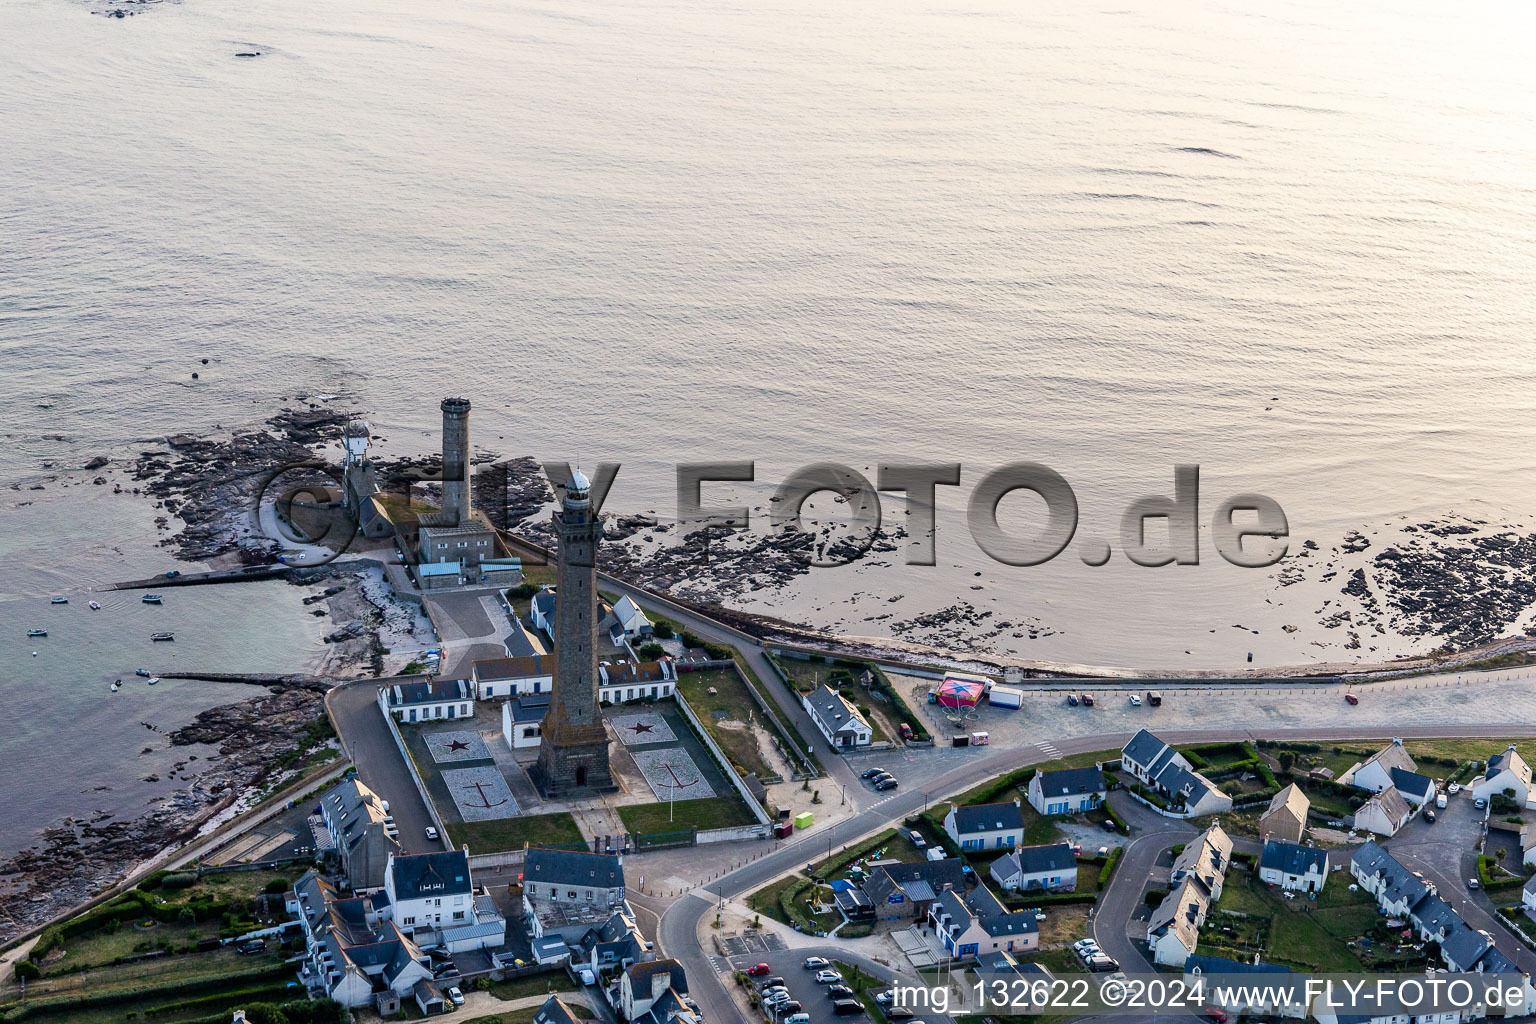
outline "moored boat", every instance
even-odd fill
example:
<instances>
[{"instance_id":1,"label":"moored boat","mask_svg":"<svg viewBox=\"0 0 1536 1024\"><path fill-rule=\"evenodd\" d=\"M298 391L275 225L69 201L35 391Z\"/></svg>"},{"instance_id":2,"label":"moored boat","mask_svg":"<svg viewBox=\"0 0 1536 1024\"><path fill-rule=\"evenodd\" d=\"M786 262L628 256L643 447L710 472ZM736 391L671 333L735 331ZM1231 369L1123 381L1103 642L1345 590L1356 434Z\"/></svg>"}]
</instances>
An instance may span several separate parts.
<instances>
[{"instance_id":1,"label":"moored boat","mask_svg":"<svg viewBox=\"0 0 1536 1024\"><path fill-rule=\"evenodd\" d=\"M141 597L142 602L148 604L162 604L164 599L159 595L146 593Z\"/></svg>"},{"instance_id":2,"label":"moored boat","mask_svg":"<svg viewBox=\"0 0 1536 1024\"><path fill-rule=\"evenodd\" d=\"M160 681L160 677L156 676L151 676L148 680L148 685L155 685Z\"/></svg>"},{"instance_id":3,"label":"moored boat","mask_svg":"<svg viewBox=\"0 0 1536 1024\"><path fill-rule=\"evenodd\" d=\"M140 668L135 671L135 675L142 677L148 677L151 675L150 671L146 669Z\"/></svg>"},{"instance_id":4,"label":"moored boat","mask_svg":"<svg viewBox=\"0 0 1536 1024\"><path fill-rule=\"evenodd\" d=\"M49 634L46 629L36 628L38 629L30 629L26 632L28 637L45 637Z\"/></svg>"},{"instance_id":5,"label":"moored boat","mask_svg":"<svg viewBox=\"0 0 1536 1024\"><path fill-rule=\"evenodd\" d=\"M154 641L174 641L174 634L170 632L158 632L151 634L151 639Z\"/></svg>"},{"instance_id":6,"label":"moored boat","mask_svg":"<svg viewBox=\"0 0 1536 1024\"><path fill-rule=\"evenodd\" d=\"M69 598L62 596L55 596L51 598L50 604L65 604L69 603Z\"/></svg>"},{"instance_id":7,"label":"moored boat","mask_svg":"<svg viewBox=\"0 0 1536 1024\"><path fill-rule=\"evenodd\" d=\"M100 610L102 606L96 601L93 600L89 602L88 607L92 610Z\"/></svg>"},{"instance_id":8,"label":"moored boat","mask_svg":"<svg viewBox=\"0 0 1536 1024\"><path fill-rule=\"evenodd\" d=\"M121 685L121 680L117 680L112 683L110 688L111 692L118 692Z\"/></svg>"}]
</instances>

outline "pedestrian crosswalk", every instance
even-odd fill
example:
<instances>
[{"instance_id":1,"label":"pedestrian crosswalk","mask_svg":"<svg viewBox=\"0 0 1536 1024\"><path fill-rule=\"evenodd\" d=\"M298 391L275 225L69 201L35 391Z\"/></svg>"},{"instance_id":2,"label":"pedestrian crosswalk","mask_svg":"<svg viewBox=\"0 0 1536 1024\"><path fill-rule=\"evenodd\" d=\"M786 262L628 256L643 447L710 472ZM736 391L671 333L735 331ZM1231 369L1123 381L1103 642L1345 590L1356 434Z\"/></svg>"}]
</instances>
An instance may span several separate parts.
<instances>
[{"instance_id":1,"label":"pedestrian crosswalk","mask_svg":"<svg viewBox=\"0 0 1536 1024\"><path fill-rule=\"evenodd\" d=\"M711 965L717 973L727 973L731 971L731 967L729 963L718 956L709 956L708 959Z\"/></svg>"},{"instance_id":2,"label":"pedestrian crosswalk","mask_svg":"<svg viewBox=\"0 0 1536 1024\"><path fill-rule=\"evenodd\" d=\"M1048 740L1037 743L1036 746L1050 759L1058 759L1062 757L1060 750Z\"/></svg>"}]
</instances>

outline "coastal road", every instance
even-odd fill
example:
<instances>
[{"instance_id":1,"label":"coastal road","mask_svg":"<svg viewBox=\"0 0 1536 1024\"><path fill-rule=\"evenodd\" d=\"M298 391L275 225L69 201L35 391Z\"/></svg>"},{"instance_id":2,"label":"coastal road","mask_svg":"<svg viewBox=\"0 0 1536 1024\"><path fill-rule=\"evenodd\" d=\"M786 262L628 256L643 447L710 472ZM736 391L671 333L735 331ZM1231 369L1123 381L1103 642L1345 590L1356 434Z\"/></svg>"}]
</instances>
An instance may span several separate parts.
<instances>
[{"instance_id":1,"label":"coastal road","mask_svg":"<svg viewBox=\"0 0 1536 1024\"><path fill-rule=\"evenodd\" d=\"M683 964L690 977L690 992L713 1024L747 1024L700 942L700 927L719 896L729 899L749 892L826 855L827 837L819 831L796 841L680 899L663 914L659 933L660 947ZM834 845L842 846L879 831L933 801L940 800L988 778L1052 759L1040 748L1018 749L987 748L988 752L959 767L932 776L925 788L898 791L832 829ZM1159 732L1172 745L1262 738L1280 740L1344 740L1386 731L1407 738L1536 736L1536 725L1503 723L1454 726L1399 728L1361 717L1348 727L1269 730L1216 729ZM1129 740L1131 733L1078 737L1054 743L1061 756L1117 748ZM1176 837L1164 837L1165 846L1148 843L1146 853L1138 853L1145 879L1157 854L1180 840ZM1498 943L1511 957L1519 943L1507 936ZM1145 963L1144 955L1130 956L1131 964ZM1507 930L1488 928L1497 935L1508 935ZM1120 932L1125 934L1127 917L1123 917ZM1108 929L1110 917L1101 910L1105 924ZM1124 897L1116 903L1123 911ZM1114 941L1106 931L1104 940Z\"/></svg>"},{"instance_id":2,"label":"coastal road","mask_svg":"<svg viewBox=\"0 0 1536 1024\"><path fill-rule=\"evenodd\" d=\"M389 812L400 828L402 849L408 852L421 853L443 848L448 841L445 835L436 844L426 838L425 829L434 822L420 795L377 703L379 680L370 679L334 688L328 692L326 701L347 754L357 768L359 779L389 804Z\"/></svg>"}]
</instances>

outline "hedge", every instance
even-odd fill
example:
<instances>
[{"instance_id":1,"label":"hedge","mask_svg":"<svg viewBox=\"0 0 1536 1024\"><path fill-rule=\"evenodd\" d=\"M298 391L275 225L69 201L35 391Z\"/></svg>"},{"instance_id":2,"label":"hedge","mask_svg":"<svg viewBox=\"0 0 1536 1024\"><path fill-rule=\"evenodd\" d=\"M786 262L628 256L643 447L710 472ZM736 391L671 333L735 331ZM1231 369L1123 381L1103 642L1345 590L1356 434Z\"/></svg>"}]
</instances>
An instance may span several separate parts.
<instances>
[{"instance_id":1,"label":"hedge","mask_svg":"<svg viewBox=\"0 0 1536 1024\"><path fill-rule=\"evenodd\" d=\"M1130 830L1126 821L1106 802L1100 805L1099 809L1103 811L1109 819L1115 823L1119 832L1124 834L1128 834Z\"/></svg>"},{"instance_id":2,"label":"hedge","mask_svg":"<svg viewBox=\"0 0 1536 1024\"><path fill-rule=\"evenodd\" d=\"M796 899L814 884L812 879L807 878L798 880L779 894L780 908L792 925L803 931L810 932L814 930L814 925L810 920L799 908Z\"/></svg>"},{"instance_id":3,"label":"hedge","mask_svg":"<svg viewBox=\"0 0 1536 1024\"><path fill-rule=\"evenodd\" d=\"M288 986L288 982L269 985L222 991L150 1008L144 1011L144 1017L151 1017L214 1005L231 1000L237 1000L249 1002L260 1001L271 1002L273 998L289 994L292 990Z\"/></svg>"},{"instance_id":4,"label":"hedge","mask_svg":"<svg viewBox=\"0 0 1536 1024\"><path fill-rule=\"evenodd\" d=\"M1497 878L1492 875L1490 869L1497 865L1497 861L1492 857L1485 855L1478 855L1478 874L1480 883L1485 891L1501 891L1519 887L1523 888L1527 877Z\"/></svg>"},{"instance_id":5,"label":"hedge","mask_svg":"<svg viewBox=\"0 0 1536 1024\"><path fill-rule=\"evenodd\" d=\"M1099 874L1098 885L1101 890L1106 886L1124 852L1124 847L1115 847L1109 855Z\"/></svg>"},{"instance_id":6,"label":"hedge","mask_svg":"<svg viewBox=\"0 0 1536 1024\"><path fill-rule=\"evenodd\" d=\"M921 719L913 710L878 665L871 663L867 666L876 681L876 686L890 701L895 709L904 717L900 720L911 726L914 736L914 741L925 742L933 739L932 735L925 727Z\"/></svg>"},{"instance_id":7,"label":"hedge","mask_svg":"<svg viewBox=\"0 0 1536 1024\"><path fill-rule=\"evenodd\" d=\"M161 996L184 995L208 992L221 992L238 983L271 982L285 982L293 978L293 968L286 964L279 964L248 973L190 982L184 980L137 988L125 987L94 994L49 997L45 996L27 1000L26 1004L7 1010L5 1017L7 1024L35 1015L62 1009L80 1009L149 1000Z\"/></svg>"},{"instance_id":8,"label":"hedge","mask_svg":"<svg viewBox=\"0 0 1536 1024\"><path fill-rule=\"evenodd\" d=\"M832 876L865 855L896 838L896 829L891 828L835 856L835 858L827 861L817 870L817 877L830 880Z\"/></svg>"}]
</instances>

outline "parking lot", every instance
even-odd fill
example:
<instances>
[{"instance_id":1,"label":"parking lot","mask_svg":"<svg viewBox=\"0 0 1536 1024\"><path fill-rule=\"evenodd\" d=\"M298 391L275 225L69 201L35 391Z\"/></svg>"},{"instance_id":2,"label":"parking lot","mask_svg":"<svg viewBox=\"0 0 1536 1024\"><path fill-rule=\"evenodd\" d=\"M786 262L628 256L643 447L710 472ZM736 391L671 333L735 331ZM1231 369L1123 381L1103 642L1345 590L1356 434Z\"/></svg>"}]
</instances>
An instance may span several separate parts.
<instances>
[{"instance_id":1,"label":"parking lot","mask_svg":"<svg viewBox=\"0 0 1536 1024\"><path fill-rule=\"evenodd\" d=\"M730 969L748 970L760 963L766 963L770 968L768 976L750 978L753 991L761 990L763 981L773 977L781 977L793 1000L799 1002L813 1024L885 1024L884 1020L876 1020L867 1012L843 1015L834 1012L833 999L827 992L832 986L819 983L814 979L817 971L803 967L806 957L815 955L831 961L835 959L879 980L883 988L888 988L898 978L889 968L836 947L813 947L729 956ZM917 1011L899 1024L952 1024L948 1016ZM758 1011L757 1016L748 1018L769 1024L777 1019L771 1014ZM913 984L917 979L904 977L903 984Z\"/></svg>"}]
</instances>

